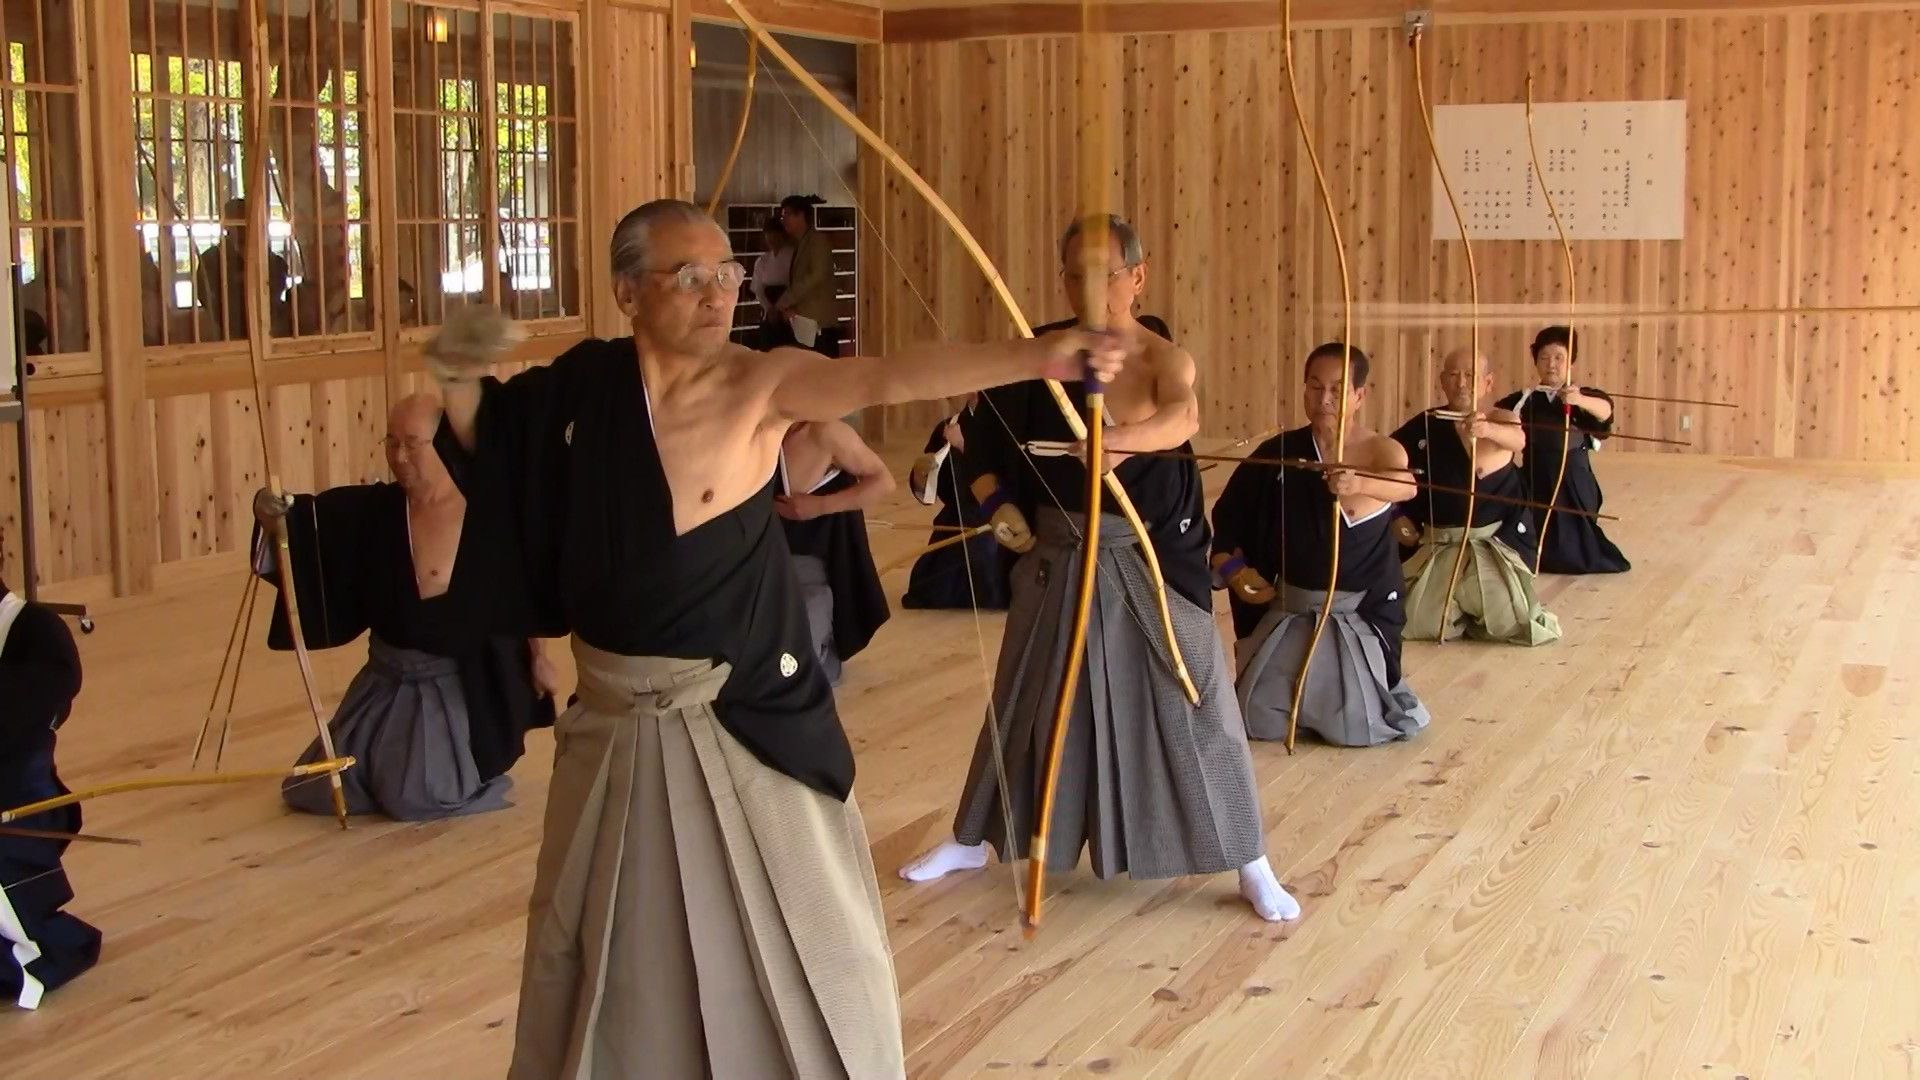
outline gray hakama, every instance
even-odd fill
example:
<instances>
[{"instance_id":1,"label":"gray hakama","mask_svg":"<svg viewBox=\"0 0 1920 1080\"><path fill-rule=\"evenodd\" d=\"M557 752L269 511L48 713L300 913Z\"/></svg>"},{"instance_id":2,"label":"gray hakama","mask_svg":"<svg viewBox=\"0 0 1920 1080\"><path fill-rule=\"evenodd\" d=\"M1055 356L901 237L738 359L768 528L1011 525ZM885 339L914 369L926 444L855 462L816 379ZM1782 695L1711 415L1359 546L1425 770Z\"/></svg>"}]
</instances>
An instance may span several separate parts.
<instances>
[{"instance_id":1,"label":"gray hakama","mask_svg":"<svg viewBox=\"0 0 1920 1080\"><path fill-rule=\"evenodd\" d=\"M388 644L376 635L369 635L369 661L352 680L329 725L337 754L354 757L360 765L340 774L349 814L382 813L397 820L419 821L505 808L512 778L503 774L484 781L474 759L465 689L457 660ZM320 815L333 814L329 786L291 777L283 783L283 798L292 809ZM303 765L325 758L317 738L298 759Z\"/></svg>"},{"instance_id":2,"label":"gray hakama","mask_svg":"<svg viewBox=\"0 0 1920 1080\"><path fill-rule=\"evenodd\" d=\"M1333 609L1314 655L1302 697L1300 727L1337 746L1370 746L1410 737L1430 722L1430 715L1403 678L1389 686L1387 657L1379 633L1358 614L1367 593L1356 590L1335 592ZM1253 632L1237 643L1237 691L1250 738L1281 741L1287 737L1294 685L1327 594L1286 585Z\"/></svg>"},{"instance_id":3,"label":"gray hakama","mask_svg":"<svg viewBox=\"0 0 1920 1080\"><path fill-rule=\"evenodd\" d=\"M1202 702L1190 705L1165 656L1152 580L1125 519L1107 515L1099 539L1099 584L1089 617L1086 659L1069 724L1047 855L1050 869L1071 870L1087 846L1096 875L1155 879L1236 869L1264 855L1264 839L1249 748L1213 614L1169 591L1176 635ZM1037 520L1037 544L1017 563L988 725L998 721L1016 834L1008 844L993 750L994 728L983 724L955 822L955 838L964 845L990 841L1003 858L1024 858L1031 838L1035 803L1071 628L1070 611L1080 574L1079 516L1041 507Z\"/></svg>"},{"instance_id":4,"label":"gray hakama","mask_svg":"<svg viewBox=\"0 0 1920 1080\"><path fill-rule=\"evenodd\" d=\"M1536 597L1533 572L1510 546L1496 538L1504 523L1497 521L1473 529L1425 527L1419 551L1403 567L1408 584L1406 637L1427 640L1449 640L1464 634L1485 640L1531 646L1548 644L1561 638L1559 619L1544 609ZM1462 543L1467 545L1467 557L1454 590L1452 608L1442 613L1448 583Z\"/></svg>"},{"instance_id":5,"label":"gray hakama","mask_svg":"<svg viewBox=\"0 0 1920 1080\"><path fill-rule=\"evenodd\" d=\"M509 1080L607 1080L796 1077L886 1078L904 1076L901 1024L892 965L863 822L853 800L839 801L765 765L721 726L712 706L732 668L713 662L619 656L594 649L574 639L580 699L556 724L556 757L532 899L515 1050Z\"/></svg>"},{"instance_id":6,"label":"gray hakama","mask_svg":"<svg viewBox=\"0 0 1920 1080\"><path fill-rule=\"evenodd\" d=\"M818 557L797 554L792 556L793 568L804 604L817 658L830 683L836 686L841 682L842 666L835 643L834 626L834 595L825 563Z\"/></svg>"}]
</instances>

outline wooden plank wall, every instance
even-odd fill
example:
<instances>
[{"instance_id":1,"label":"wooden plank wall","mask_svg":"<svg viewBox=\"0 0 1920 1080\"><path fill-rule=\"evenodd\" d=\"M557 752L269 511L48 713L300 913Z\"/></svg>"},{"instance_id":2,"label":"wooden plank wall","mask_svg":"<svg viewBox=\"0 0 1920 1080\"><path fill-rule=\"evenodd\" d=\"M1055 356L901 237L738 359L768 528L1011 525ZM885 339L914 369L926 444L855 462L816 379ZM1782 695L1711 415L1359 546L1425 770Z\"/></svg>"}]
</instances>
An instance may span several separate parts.
<instances>
[{"instance_id":1,"label":"wooden plank wall","mask_svg":"<svg viewBox=\"0 0 1920 1080\"><path fill-rule=\"evenodd\" d=\"M1435 103L1520 102L1530 66L1540 102L1680 97L1689 101L1688 238L1677 242L1576 242L1586 381L1634 393L1736 401L1739 411L1632 405L1621 429L1693 439L1700 453L1906 462L1920 459L1914 356L1920 341L1920 209L1909 180L1920 168L1920 12L1879 10L1474 21L1438 27L1425 44L1428 90ZM1125 76L1114 103L1126 131L1121 209L1141 226L1152 266L1145 310L1162 314L1200 362L1206 433L1234 437L1296 422L1297 361L1313 342L1338 336L1341 315L1336 260L1289 108L1277 30L1105 36ZM1411 59L1397 24L1297 28L1294 45L1300 84L1345 232L1356 300L1355 341L1377 360L1371 421L1385 426L1431 401L1433 354L1466 340L1464 261L1457 241L1429 242L1429 164L1413 99ZM1071 213L1073 39L1060 35L867 46L861 96L888 136L975 229L1035 322L1063 314L1052 245ZM901 266L873 270L886 316L870 339L895 344L932 332L978 336L1010 331L978 275L933 215L895 181L868 179ZM1484 342L1504 387L1526 378L1526 342L1540 325L1565 321L1563 274L1556 242L1478 243ZM888 433L924 435L931 408L889 410Z\"/></svg>"},{"instance_id":2,"label":"wooden plank wall","mask_svg":"<svg viewBox=\"0 0 1920 1080\"><path fill-rule=\"evenodd\" d=\"M818 194L832 204L855 201L857 141L853 133L796 82L771 70L778 65L768 57L760 66L746 136L721 204L771 203L792 194ZM733 143L743 102L744 64L709 65L703 57L692 95L696 172L695 201L705 206ZM850 106L855 105L854 94L835 80L826 83Z\"/></svg>"},{"instance_id":3,"label":"wooden plank wall","mask_svg":"<svg viewBox=\"0 0 1920 1080\"><path fill-rule=\"evenodd\" d=\"M250 500L263 478L254 395L243 365L230 357L184 360L153 355L147 362L106 365L106 373L35 379L32 421L39 579L43 585L83 582L96 593L110 584L123 592L144 589L155 564L241 550L251 530ZM692 176L688 57L692 10L689 0L558 0L545 6L581 12L582 28L583 172L588 179L585 236L591 283L587 325L600 333L618 333L623 325L605 277L604 239L619 216L646 199L687 192ZM386 478L382 448L389 387L421 389L419 344L393 336L384 350L271 360L268 377L276 464L293 491ZM101 213L117 242L123 214L129 236L132 210L124 178L134 170L134 149L124 91L115 106L109 93L82 114L103 147L121 156L101 159ZM116 532L110 507L108 383L122 371L139 396L123 429L130 451L129 485L145 487L128 507L152 506L152 513ZM16 587L23 581L14 428L0 428L0 576ZM126 0L92 0L89 16L95 71L124 71ZM140 303L110 303L98 313L104 332L137 344L141 340ZM523 359L549 358L579 336L531 341L520 354ZM375 0L375 25L386 25L387 3ZM113 269L110 250L94 253L104 272ZM130 572L114 574L116 553L125 555Z\"/></svg>"}]
</instances>

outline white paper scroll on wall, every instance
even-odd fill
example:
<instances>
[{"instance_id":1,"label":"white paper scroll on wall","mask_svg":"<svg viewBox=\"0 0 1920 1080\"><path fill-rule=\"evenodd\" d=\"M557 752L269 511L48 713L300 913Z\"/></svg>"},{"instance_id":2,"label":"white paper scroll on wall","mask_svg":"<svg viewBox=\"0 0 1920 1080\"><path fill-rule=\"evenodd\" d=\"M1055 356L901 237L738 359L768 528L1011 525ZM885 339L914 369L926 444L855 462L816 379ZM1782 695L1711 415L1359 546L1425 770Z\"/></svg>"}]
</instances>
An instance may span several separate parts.
<instances>
[{"instance_id":1,"label":"white paper scroll on wall","mask_svg":"<svg viewBox=\"0 0 1920 1080\"><path fill-rule=\"evenodd\" d=\"M1667 240L1683 238L1685 221L1686 105L1684 100L1535 103L1534 132L1545 177L1571 239ZM1553 240L1558 237L1533 169L1529 151L1524 104L1440 105L1434 115L1435 137L1473 239ZM1437 173L1432 182L1434 240L1457 240L1458 230Z\"/></svg>"}]
</instances>

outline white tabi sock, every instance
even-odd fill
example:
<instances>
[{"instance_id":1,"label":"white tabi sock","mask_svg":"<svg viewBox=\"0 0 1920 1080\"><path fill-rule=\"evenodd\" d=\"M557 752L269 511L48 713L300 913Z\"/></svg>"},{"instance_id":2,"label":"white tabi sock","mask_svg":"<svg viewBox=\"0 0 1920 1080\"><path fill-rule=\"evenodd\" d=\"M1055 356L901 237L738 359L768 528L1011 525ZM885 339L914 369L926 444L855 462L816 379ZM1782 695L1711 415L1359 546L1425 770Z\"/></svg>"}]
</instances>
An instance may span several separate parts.
<instances>
[{"instance_id":1,"label":"white tabi sock","mask_svg":"<svg viewBox=\"0 0 1920 1080\"><path fill-rule=\"evenodd\" d=\"M963 845L953 839L949 839L899 869L900 878L914 882L924 882L936 880L952 872L964 870L979 870L987 865L991 846L984 842L973 845Z\"/></svg>"},{"instance_id":2,"label":"white tabi sock","mask_svg":"<svg viewBox=\"0 0 1920 1080\"><path fill-rule=\"evenodd\" d=\"M1247 900L1262 919L1270 922L1295 920L1303 913L1299 904L1278 881L1265 855L1239 869L1240 894Z\"/></svg>"}]
</instances>

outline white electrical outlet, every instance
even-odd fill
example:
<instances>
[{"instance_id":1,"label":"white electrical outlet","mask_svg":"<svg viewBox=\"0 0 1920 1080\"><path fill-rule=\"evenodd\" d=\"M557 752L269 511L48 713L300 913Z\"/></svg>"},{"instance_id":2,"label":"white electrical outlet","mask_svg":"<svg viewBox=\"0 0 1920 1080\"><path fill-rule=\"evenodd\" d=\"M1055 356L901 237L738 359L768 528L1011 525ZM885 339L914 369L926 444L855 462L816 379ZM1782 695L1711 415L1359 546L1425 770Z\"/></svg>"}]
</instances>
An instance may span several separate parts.
<instances>
[{"instance_id":1,"label":"white electrical outlet","mask_svg":"<svg viewBox=\"0 0 1920 1080\"><path fill-rule=\"evenodd\" d=\"M1691 418L1690 414L1682 414L1679 421L1679 427L1682 432L1686 432L1691 430Z\"/></svg>"}]
</instances>

